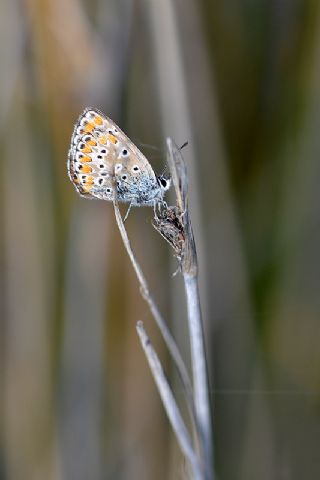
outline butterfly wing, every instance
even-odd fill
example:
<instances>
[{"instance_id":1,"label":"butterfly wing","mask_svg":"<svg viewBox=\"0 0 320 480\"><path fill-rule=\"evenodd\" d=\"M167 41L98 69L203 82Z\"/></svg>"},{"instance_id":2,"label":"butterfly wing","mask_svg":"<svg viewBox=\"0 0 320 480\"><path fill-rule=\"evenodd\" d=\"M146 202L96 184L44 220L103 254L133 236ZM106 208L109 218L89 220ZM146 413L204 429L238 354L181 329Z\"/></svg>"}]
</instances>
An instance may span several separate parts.
<instances>
[{"instance_id":1,"label":"butterfly wing","mask_svg":"<svg viewBox=\"0 0 320 480\"><path fill-rule=\"evenodd\" d=\"M147 159L114 122L97 109L87 107L81 115L76 123L72 137L68 160L68 169L69 177L80 195L89 198L98 198L108 200L113 200L114 185L116 186L118 199L125 202L130 202L134 205L141 205L152 203L159 189L156 177L152 168Z\"/></svg>"}]
</instances>

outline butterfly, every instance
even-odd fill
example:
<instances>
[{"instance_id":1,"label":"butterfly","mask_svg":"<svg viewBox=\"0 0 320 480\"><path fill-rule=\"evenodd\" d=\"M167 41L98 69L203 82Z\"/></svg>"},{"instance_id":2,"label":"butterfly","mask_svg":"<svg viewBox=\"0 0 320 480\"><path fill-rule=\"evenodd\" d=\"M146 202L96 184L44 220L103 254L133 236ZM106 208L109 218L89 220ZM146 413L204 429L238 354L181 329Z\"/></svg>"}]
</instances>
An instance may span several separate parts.
<instances>
[{"instance_id":1,"label":"butterfly","mask_svg":"<svg viewBox=\"0 0 320 480\"><path fill-rule=\"evenodd\" d=\"M156 176L149 162L143 154L112 120L97 109L88 107L84 110L75 125L71 140L71 145L68 157L68 173L71 181L80 195L86 198L95 198L113 201L115 192L119 201L126 202L133 206L155 206L163 201L164 195L170 186L170 179L163 176Z\"/></svg>"}]
</instances>

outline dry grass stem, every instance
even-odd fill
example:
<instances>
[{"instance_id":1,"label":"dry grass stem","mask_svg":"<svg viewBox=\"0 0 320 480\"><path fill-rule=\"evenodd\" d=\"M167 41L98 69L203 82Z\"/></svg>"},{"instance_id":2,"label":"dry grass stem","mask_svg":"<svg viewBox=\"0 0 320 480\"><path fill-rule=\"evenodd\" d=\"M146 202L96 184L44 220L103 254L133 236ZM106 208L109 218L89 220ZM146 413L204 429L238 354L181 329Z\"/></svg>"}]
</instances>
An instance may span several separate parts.
<instances>
[{"instance_id":1,"label":"dry grass stem","mask_svg":"<svg viewBox=\"0 0 320 480\"><path fill-rule=\"evenodd\" d=\"M203 473L201 468L201 464L193 448L191 439L181 415L158 357L154 348L144 328L143 323L139 321L136 328L153 376L156 384L165 409L181 449L184 454L189 461L191 466L194 480L203 480Z\"/></svg>"},{"instance_id":2,"label":"dry grass stem","mask_svg":"<svg viewBox=\"0 0 320 480\"><path fill-rule=\"evenodd\" d=\"M175 364L183 387L186 394L186 399L192 421L196 422L195 408L191 383L186 367L181 355L164 319L161 314L149 290L147 282L133 252L128 235L123 222L117 199L115 194L114 205L114 210L117 223L123 242L132 264L140 285L141 294L147 303L166 344L168 349Z\"/></svg>"},{"instance_id":3,"label":"dry grass stem","mask_svg":"<svg viewBox=\"0 0 320 480\"><path fill-rule=\"evenodd\" d=\"M147 302L178 369L179 374L186 392L187 401L191 411L195 437L198 442L199 452L196 463L193 457L196 455L167 381L164 376L159 360L140 322L137 328L140 338L164 405L183 452L188 457L193 469L194 477L209 480L214 480L213 457L213 448L211 424L211 415L208 390L208 378L198 284L198 270L197 257L192 227L189 214L187 197L188 187L188 180L186 166L181 151L169 138L167 142L168 152L168 162L172 179L176 194L176 206L159 205L159 213L155 217L153 224L156 229L170 244L174 250L183 276L186 294L193 379L193 393L187 370L175 342L150 293L144 276L132 250L130 243L120 212L115 190L114 209L117 223L125 246L139 281L142 295ZM198 477L199 464L203 467L202 476Z\"/></svg>"},{"instance_id":4,"label":"dry grass stem","mask_svg":"<svg viewBox=\"0 0 320 480\"><path fill-rule=\"evenodd\" d=\"M153 225L159 232L172 246L179 263L184 280L187 303L188 320L193 377L194 397L197 419L197 423L200 427L200 438L201 452L205 466L205 479L210 480L214 478L213 459L213 445L211 425L211 414L208 387L208 377L200 303L198 284L198 268L196 251L192 227L189 214L187 197L188 181L186 166L181 151L169 137L167 141L168 153L168 162L176 196L176 207L163 207L160 214L155 220Z\"/></svg>"}]
</instances>

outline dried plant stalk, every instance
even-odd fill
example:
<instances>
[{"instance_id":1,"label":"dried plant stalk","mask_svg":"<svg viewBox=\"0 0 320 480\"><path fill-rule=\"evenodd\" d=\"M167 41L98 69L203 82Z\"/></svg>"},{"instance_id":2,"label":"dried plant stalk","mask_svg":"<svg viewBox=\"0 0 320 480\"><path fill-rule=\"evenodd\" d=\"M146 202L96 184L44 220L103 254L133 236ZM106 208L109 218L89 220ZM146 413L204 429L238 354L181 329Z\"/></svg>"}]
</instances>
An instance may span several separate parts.
<instances>
[{"instance_id":1,"label":"dried plant stalk","mask_svg":"<svg viewBox=\"0 0 320 480\"><path fill-rule=\"evenodd\" d=\"M205 479L214 479L213 458L213 446L211 424L211 414L208 387L208 378L203 329L198 286L198 271L197 256L192 227L189 214L187 198L188 183L186 167L180 150L169 137L167 141L168 155L168 162L176 195L176 207L163 207L160 214L155 220L153 224L157 231L168 241L175 251L184 280L187 303L188 319L193 377L194 396L197 419L200 430L200 443L205 469Z\"/></svg>"},{"instance_id":2,"label":"dried plant stalk","mask_svg":"<svg viewBox=\"0 0 320 480\"><path fill-rule=\"evenodd\" d=\"M141 321L137 323L137 330L143 348L156 384L165 409L182 451L190 463L194 480L203 480L203 474L201 462L193 448L191 439L181 415L168 382L165 375L159 359L153 346L145 330L142 322Z\"/></svg>"},{"instance_id":3,"label":"dried plant stalk","mask_svg":"<svg viewBox=\"0 0 320 480\"><path fill-rule=\"evenodd\" d=\"M128 235L125 228L119 208L116 192L116 188L114 186L114 198L113 202L115 215L118 227L125 247L139 281L141 294L148 304L151 312L158 326L177 369L184 390L189 411L196 439L200 439L201 435L201 429L198 423L191 382L185 365L177 346L149 290L146 280L133 252ZM185 437L186 428L181 427L180 417L182 418L177 406L172 404L171 399L175 400L170 389L170 394L165 395L166 402L163 397L163 388L167 391L170 385L160 388L158 383L159 377L158 367L154 368L154 362L150 360L149 349L145 348L145 341L142 340L141 329L137 327L141 342L144 348L151 369L154 377L157 378L156 383L166 411L171 422L180 425L180 428L173 427L179 443L185 447L181 449L186 455L192 468L195 480L200 480L204 477L200 473L199 466L203 462L199 459L195 462L196 453L194 449L190 454L188 438Z\"/></svg>"},{"instance_id":4,"label":"dried plant stalk","mask_svg":"<svg viewBox=\"0 0 320 480\"><path fill-rule=\"evenodd\" d=\"M211 416L208 389L208 378L198 284L198 270L196 248L188 209L187 194L188 187L186 167L180 150L169 138L167 142L168 152L168 162L172 179L176 194L176 206L159 206L160 210L155 217L153 224L156 229L172 246L177 257L184 281L187 302L188 320L193 376L193 393L187 370L175 342L150 293L144 276L132 250L130 243L119 209L115 186L113 203L117 223L126 249L139 281L143 298L146 300L174 360L184 387L193 422L195 438L199 452L193 447L170 388L166 380L159 360L141 323L137 327L138 333L166 411L182 449L191 464L194 478L197 479L214 480Z\"/></svg>"},{"instance_id":5,"label":"dried plant stalk","mask_svg":"<svg viewBox=\"0 0 320 480\"><path fill-rule=\"evenodd\" d=\"M197 430L200 430L197 424L192 386L188 372L175 341L151 294L149 290L147 282L132 249L129 238L122 219L117 199L115 193L113 203L116 220L123 242L132 264L139 282L141 294L147 303L166 344L167 347L176 366L178 374L186 395L186 399L191 419Z\"/></svg>"}]
</instances>

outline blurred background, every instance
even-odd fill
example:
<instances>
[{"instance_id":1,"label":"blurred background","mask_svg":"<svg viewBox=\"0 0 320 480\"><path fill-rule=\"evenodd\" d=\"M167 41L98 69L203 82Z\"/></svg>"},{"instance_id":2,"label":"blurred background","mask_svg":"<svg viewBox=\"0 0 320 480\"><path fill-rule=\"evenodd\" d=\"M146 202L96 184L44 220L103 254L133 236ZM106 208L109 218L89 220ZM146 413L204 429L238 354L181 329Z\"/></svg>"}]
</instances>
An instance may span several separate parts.
<instances>
[{"instance_id":1,"label":"blurred background","mask_svg":"<svg viewBox=\"0 0 320 480\"><path fill-rule=\"evenodd\" d=\"M183 408L182 393L165 348L139 291L139 287L123 247L110 203L80 199L67 177L66 162L73 125L84 107L95 106L112 118L144 152L159 174L166 164L165 138L169 135L179 144L190 143L183 151L190 176L190 205L200 264L200 284L209 364L217 478L223 480L320 479L320 221L320 162L320 3L314 0L3 0L0 5L0 71L1 215L0 284L0 480L186 479L185 463L179 451L158 396L135 331L136 320L143 320L171 379L176 397ZM132 244L154 294L189 365L189 350L182 282L170 248L151 226L152 208L133 209L126 224Z\"/></svg>"}]
</instances>

